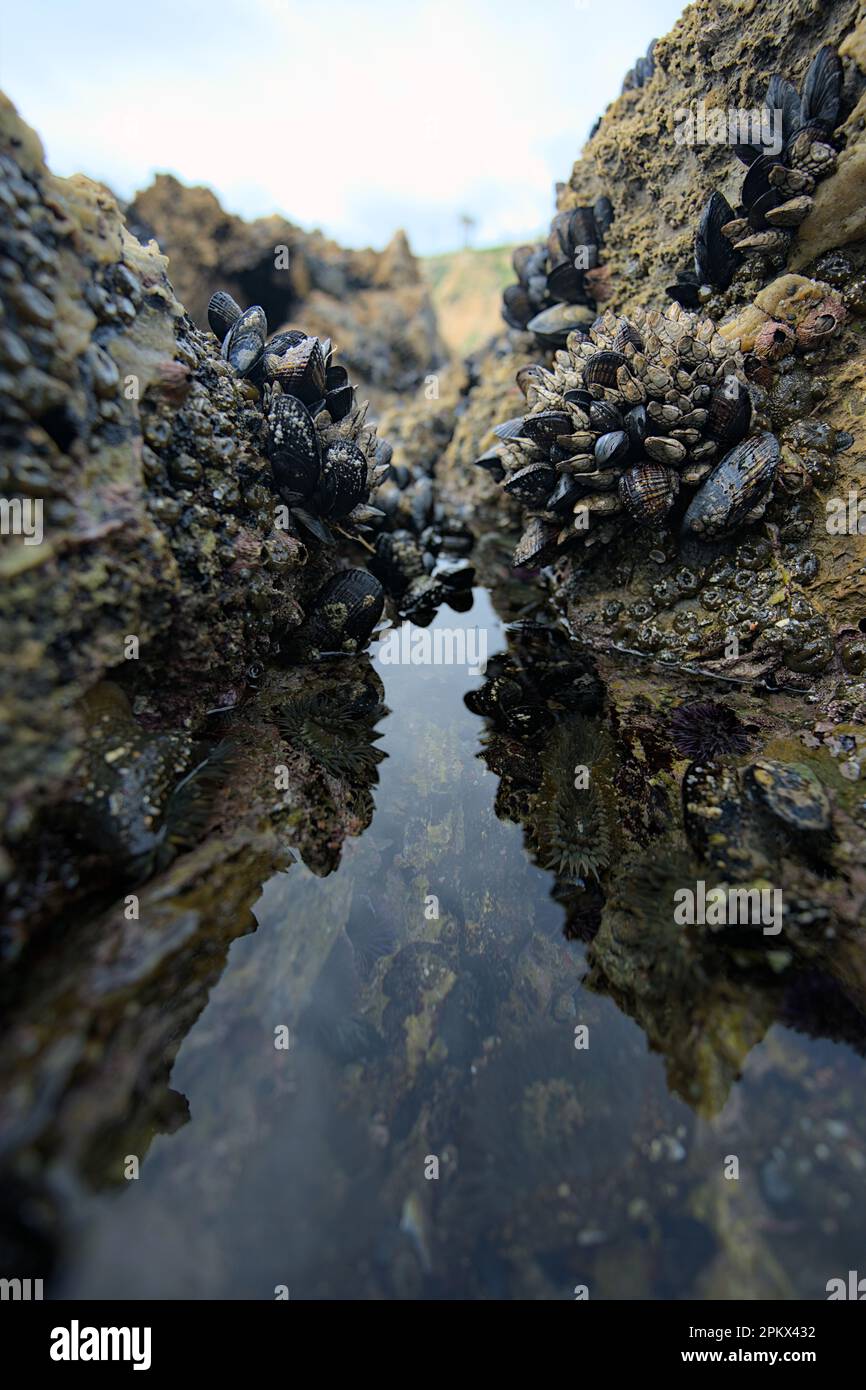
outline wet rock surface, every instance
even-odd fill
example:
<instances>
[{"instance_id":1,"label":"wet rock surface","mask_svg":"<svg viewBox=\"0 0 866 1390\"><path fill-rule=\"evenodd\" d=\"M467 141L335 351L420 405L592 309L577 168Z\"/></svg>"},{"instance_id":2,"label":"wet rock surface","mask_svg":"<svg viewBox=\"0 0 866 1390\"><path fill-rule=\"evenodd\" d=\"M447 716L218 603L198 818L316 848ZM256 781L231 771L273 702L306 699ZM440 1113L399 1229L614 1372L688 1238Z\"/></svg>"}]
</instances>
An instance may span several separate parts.
<instances>
[{"instance_id":1,"label":"wet rock surface","mask_svg":"<svg viewBox=\"0 0 866 1390\"><path fill-rule=\"evenodd\" d=\"M857 1265L863 1242L866 854L863 532L828 530L826 502L860 486L863 464L862 249L849 231L826 243L822 210L838 178L847 209L860 126L848 115L846 158L823 182L786 265L760 264L708 311L728 343L760 358L747 378L753 407L778 442L780 486L763 516L720 537L713 553L681 551L679 532L626 530L588 553L563 550L548 570L511 563L527 509L495 484L496 427L527 413L517 376L545 358L534 336L514 330L426 395L420 377L386 419L394 467L380 488L381 530L341 536L336 552L272 528L271 462L257 386L238 377L178 304L161 255L131 237L104 189L48 175L33 136L5 109L7 179L16 208L3 283L15 483L46 489L49 547L8 549L11 660L1 698L17 739L7 750L7 871L14 964L2 977L6 1038L0 1082L3 1174L33 1217L28 1227L0 1211L4 1250L68 1296L267 1297L285 1283L296 1297L569 1298L584 1284L595 1298L824 1298L827 1279ZM778 4L728 11L700 0L625 86L560 195L563 210L612 193L617 214L604 243L615 317L662 299L726 152L707 161L664 140L665 112L701 93L748 106L777 66L799 75L820 42L839 42L853 101L862 46L854 6L812 7L796 21ZM321 650L382 609L375 574L392 621L411 611L422 633L481 627L494 649L481 677L430 662L400 665ZM272 226L238 242L224 281L245 306L256 297L242 277L272 249ZM763 927L706 912L706 889L756 896L768 908ZM214 279L194 260L186 293L210 296ZM473 542L480 587L452 578ZM140 661L122 661L129 633L142 636Z\"/></svg>"}]
</instances>

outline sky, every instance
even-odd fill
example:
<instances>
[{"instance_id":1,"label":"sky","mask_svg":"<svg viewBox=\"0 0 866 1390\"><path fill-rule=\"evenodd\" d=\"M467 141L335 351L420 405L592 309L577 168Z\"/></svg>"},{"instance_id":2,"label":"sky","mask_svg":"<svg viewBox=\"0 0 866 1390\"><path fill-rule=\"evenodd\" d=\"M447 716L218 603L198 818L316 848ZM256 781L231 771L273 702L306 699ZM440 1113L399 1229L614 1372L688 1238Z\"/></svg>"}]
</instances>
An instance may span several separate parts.
<instances>
[{"instance_id":1,"label":"sky","mask_svg":"<svg viewBox=\"0 0 866 1390\"><path fill-rule=\"evenodd\" d=\"M597 114L618 94L623 77L652 38L668 31L684 7L684 0L334 0L145 0L140 4L111 0L7 0L0 13L0 85L44 141L49 164L57 174L87 173L127 200L158 172L170 172L186 183L210 185L226 209L248 219L277 212L308 229L318 227L344 245L382 247L401 226L419 255L449 251L463 243L462 214L475 218L472 244L483 246L526 240L545 228L554 209L554 184L567 178Z\"/></svg>"}]
</instances>

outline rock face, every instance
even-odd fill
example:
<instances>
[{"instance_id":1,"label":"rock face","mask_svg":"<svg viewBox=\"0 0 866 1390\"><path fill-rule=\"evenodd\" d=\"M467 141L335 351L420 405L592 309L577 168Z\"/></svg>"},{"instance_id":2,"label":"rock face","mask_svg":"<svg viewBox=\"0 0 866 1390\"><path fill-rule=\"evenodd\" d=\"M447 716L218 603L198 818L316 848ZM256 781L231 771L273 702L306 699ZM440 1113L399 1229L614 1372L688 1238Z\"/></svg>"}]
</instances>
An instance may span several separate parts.
<instances>
[{"instance_id":1,"label":"rock face","mask_svg":"<svg viewBox=\"0 0 866 1390\"><path fill-rule=\"evenodd\" d=\"M308 233L276 215L248 223L225 212L212 192L204 187L186 187L169 175L158 175L128 208L129 225L144 237L155 237L166 256L176 292L197 325L205 327L207 302L216 287L225 287L241 303L261 303L273 328L300 327L309 333L332 338L356 382L375 405L384 404L389 392L411 392L444 362L446 356L425 282L403 232L398 231L383 252L346 250L317 232Z\"/></svg>"},{"instance_id":2,"label":"rock face","mask_svg":"<svg viewBox=\"0 0 866 1390\"><path fill-rule=\"evenodd\" d=\"M259 391L223 361L214 335L200 332L185 313L168 278L166 257L131 234L112 196L85 177L58 180L46 168L40 143L4 97L0 103L0 192L5 206L0 241L0 407L3 445L0 622L5 646L0 684L0 723L13 732L0 749L0 867L12 894L27 898L26 885L13 879L19 848L32 840L49 844L38 817L94 755L94 730L120 729L114 749L104 746L95 766L127 773L127 791L150 766L161 783L170 763L176 777L190 763L190 739L211 709L231 707L242 697L250 663L276 652L303 620L310 598L337 563L336 550L312 546L279 527ZM379 275L391 288L366 293L425 299L404 241L387 252L368 261L369 279ZM123 687L107 719L100 704L95 717L81 698L108 674ZM145 749L140 738L149 730L155 740ZM143 726L130 724L128 704ZM186 730L165 739L160 729Z\"/></svg>"},{"instance_id":3,"label":"rock face","mask_svg":"<svg viewBox=\"0 0 866 1390\"><path fill-rule=\"evenodd\" d=\"M799 84L815 52L826 43L839 49L844 78L837 170L817 184L813 205L786 255L749 254L728 291L714 294L705 307L728 343L743 348L758 429L772 430L782 443L779 480L762 524L746 523L713 554L685 554L676 534L681 514L674 508L669 529L629 529L624 539L589 547L575 546L556 560L552 587L574 633L603 653L626 647L651 661L696 665L744 681L772 677L805 690L818 685L829 695L865 669L861 636L866 541L861 528L837 525L842 503L861 487L864 451L864 214L864 7L853 2L801 10L781 3L729 7L698 0L654 49L654 71L644 85L629 87L610 105L557 197L560 214L610 195L615 213L601 252L609 297L604 306L618 316L646 308L663 311L677 271L691 263L699 213L715 189L737 207L745 170L727 143L692 146L676 140L677 121L700 100L707 109L760 109L771 73L780 72ZM513 373L501 349L482 362L441 469L444 487L459 495L471 491L489 516L510 517L514 508L485 470L472 468L475 459L499 444L492 427L541 404L514 387L514 376L530 361L552 364L553 356L528 335L510 331ZM837 318L833 332L819 343L814 326L824 303ZM725 651L725 635L734 632L739 644ZM681 511L694 493L682 488Z\"/></svg>"}]
</instances>

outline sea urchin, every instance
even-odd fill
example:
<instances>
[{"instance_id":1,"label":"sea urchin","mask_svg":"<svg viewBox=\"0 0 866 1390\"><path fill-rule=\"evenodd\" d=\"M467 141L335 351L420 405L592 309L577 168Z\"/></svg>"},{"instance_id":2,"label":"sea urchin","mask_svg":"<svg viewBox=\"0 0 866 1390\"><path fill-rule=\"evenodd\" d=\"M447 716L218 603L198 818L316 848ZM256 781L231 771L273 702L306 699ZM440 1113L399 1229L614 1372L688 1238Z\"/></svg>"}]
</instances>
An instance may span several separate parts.
<instances>
[{"instance_id":1,"label":"sea urchin","mask_svg":"<svg viewBox=\"0 0 866 1390\"><path fill-rule=\"evenodd\" d=\"M670 718L669 731L677 750L684 756L704 762L726 755L745 752L750 745L745 729L734 712L725 706L710 700L701 701L695 700L683 704L674 710Z\"/></svg>"}]
</instances>

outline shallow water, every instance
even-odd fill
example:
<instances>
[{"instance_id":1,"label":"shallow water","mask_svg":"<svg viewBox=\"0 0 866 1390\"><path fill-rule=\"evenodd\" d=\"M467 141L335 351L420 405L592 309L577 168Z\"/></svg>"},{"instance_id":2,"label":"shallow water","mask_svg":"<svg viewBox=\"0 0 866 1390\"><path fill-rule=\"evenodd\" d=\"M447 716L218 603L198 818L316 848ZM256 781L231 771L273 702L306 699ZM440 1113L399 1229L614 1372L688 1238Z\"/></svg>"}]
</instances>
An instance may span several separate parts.
<instances>
[{"instance_id":1,"label":"shallow water","mask_svg":"<svg viewBox=\"0 0 866 1390\"><path fill-rule=\"evenodd\" d=\"M96 1190L68 1178L67 1225L56 1296L272 1299L278 1289L292 1298L571 1298L584 1287L592 1298L824 1297L825 1282L863 1259L866 1129L858 1111L864 1060L845 1045L811 1039L771 1022L712 1118L701 1118L669 1086L665 1062L624 1007L584 984L591 930L574 930L582 913L553 895L554 876L533 864L521 826L498 819L493 806L500 780L479 757L485 722L465 708L463 696L481 682L463 667L379 665L389 715L379 724L383 752L370 827L345 845L337 871L319 878L298 862L267 880L200 1013L179 1044L159 1119L144 1126L139 1179ZM440 612L433 627L479 626L487 635L490 655L507 647L507 635L486 591L478 589L470 613ZM175 1046L177 998L165 998L167 1052ZM279 1028L288 1027L289 1048L274 1046ZM707 1031L718 1023L708 1004Z\"/></svg>"}]
</instances>

